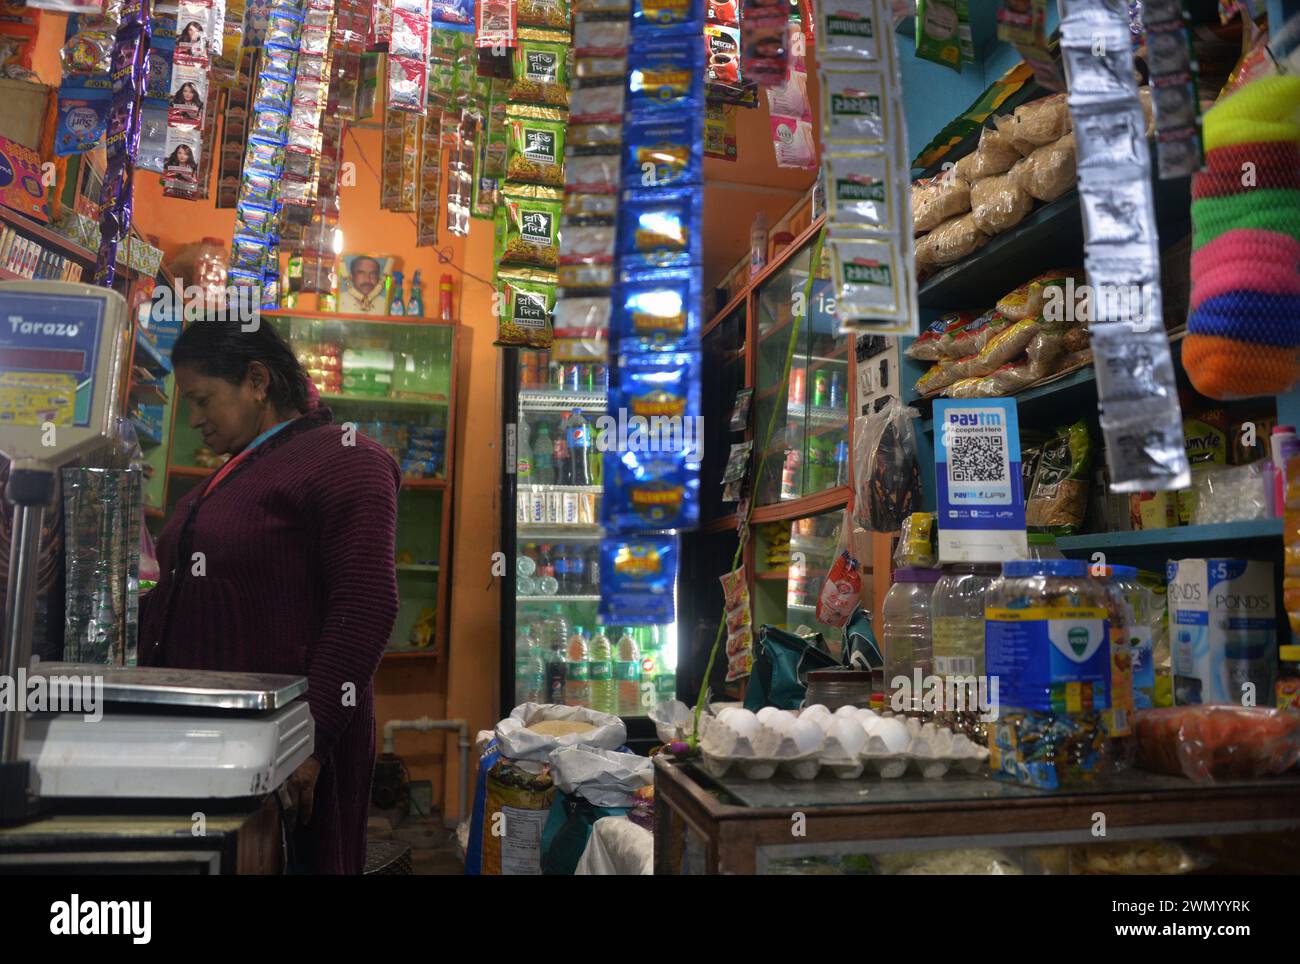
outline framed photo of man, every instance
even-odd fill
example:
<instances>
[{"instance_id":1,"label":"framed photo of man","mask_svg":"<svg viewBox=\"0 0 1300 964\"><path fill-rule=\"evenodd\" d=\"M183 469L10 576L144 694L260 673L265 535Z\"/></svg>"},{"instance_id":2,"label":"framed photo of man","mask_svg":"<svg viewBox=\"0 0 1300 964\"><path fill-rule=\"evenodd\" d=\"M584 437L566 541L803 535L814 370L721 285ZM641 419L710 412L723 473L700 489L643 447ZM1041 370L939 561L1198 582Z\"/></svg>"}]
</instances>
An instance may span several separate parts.
<instances>
[{"instance_id":1,"label":"framed photo of man","mask_svg":"<svg viewBox=\"0 0 1300 964\"><path fill-rule=\"evenodd\" d=\"M387 313L387 277L393 265L393 256L364 253L346 253L341 256L339 275L340 287L338 309L341 314L369 314L382 315Z\"/></svg>"}]
</instances>

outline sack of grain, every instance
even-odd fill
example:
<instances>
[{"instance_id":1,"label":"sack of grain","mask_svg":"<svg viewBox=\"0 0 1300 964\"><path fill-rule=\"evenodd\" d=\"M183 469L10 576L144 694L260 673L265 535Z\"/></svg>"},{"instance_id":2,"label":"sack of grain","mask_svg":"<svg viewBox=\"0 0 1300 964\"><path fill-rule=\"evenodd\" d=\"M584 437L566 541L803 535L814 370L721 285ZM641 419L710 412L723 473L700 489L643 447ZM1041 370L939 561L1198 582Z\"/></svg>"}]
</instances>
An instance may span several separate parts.
<instances>
[{"instance_id":1,"label":"sack of grain","mask_svg":"<svg viewBox=\"0 0 1300 964\"><path fill-rule=\"evenodd\" d=\"M508 717L497 724L495 732L503 757L513 761L549 761L553 752L560 747L582 745L592 746L613 750L626 742L626 727L621 718L578 706L526 703L515 708Z\"/></svg>"}]
</instances>

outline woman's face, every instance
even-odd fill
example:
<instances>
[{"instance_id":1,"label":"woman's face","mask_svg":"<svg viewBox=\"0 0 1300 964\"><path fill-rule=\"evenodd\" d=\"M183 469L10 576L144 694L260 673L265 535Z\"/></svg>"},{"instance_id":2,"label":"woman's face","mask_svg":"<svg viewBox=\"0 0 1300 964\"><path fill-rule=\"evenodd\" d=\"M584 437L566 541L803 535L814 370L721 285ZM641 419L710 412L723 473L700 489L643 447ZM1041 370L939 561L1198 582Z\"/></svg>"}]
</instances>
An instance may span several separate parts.
<instances>
[{"instance_id":1,"label":"woman's face","mask_svg":"<svg viewBox=\"0 0 1300 964\"><path fill-rule=\"evenodd\" d=\"M267 411L266 404L257 402L258 396L264 396L268 380L265 366L255 362L241 383L237 386L219 377L205 375L192 365L180 365L175 370L176 383L182 395L190 404L189 426L201 432L205 444L216 454L235 453L241 450L264 430L261 423Z\"/></svg>"},{"instance_id":2,"label":"woman's face","mask_svg":"<svg viewBox=\"0 0 1300 964\"><path fill-rule=\"evenodd\" d=\"M177 147L176 158L178 163L189 164L192 159L190 151L188 147L182 145Z\"/></svg>"}]
</instances>

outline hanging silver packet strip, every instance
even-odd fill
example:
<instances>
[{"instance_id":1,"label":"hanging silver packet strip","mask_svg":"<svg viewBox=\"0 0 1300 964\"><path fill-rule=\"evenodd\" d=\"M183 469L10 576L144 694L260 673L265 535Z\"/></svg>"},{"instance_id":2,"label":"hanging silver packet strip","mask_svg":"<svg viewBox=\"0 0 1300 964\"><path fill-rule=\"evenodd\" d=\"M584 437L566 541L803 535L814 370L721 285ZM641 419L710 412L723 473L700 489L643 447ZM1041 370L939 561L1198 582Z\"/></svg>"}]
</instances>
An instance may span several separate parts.
<instances>
[{"instance_id":1,"label":"hanging silver packet strip","mask_svg":"<svg viewBox=\"0 0 1300 964\"><path fill-rule=\"evenodd\" d=\"M901 75L891 22L892 12L889 0L829 0L817 8L818 57L822 104L822 189L827 202L825 254L830 263L835 311L842 333L881 335L917 335L919 315L912 226L910 166L902 105Z\"/></svg>"},{"instance_id":2,"label":"hanging silver packet strip","mask_svg":"<svg viewBox=\"0 0 1300 964\"><path fill-rule=\"evenodd\" d=\"M1156 135L1156 151L1158 174L1161 180L1190 176L1202 167L1203 151L1197 70L1184 17L1183 0L1147 0L1142 6Z\"/></svg>"},{"instance_id":3,"label":"hanging silver packet strip","mask_svg":"<svg viewBox=\"0 0 1300 964\"><path fill-rule=\"evenodd\" d=\"M1078 176L1085 235L1085 267L1091 295L1091 342L1096 366L1100 423L1103 431L1111 489L1116 492L1161 491L1186 487L1190 482L1172 359L1164 326L1160 289L1160 258L1144 117L1138 96L1126 5L1122 0L1061 0L1061 51L1068 82L1068 100L1078 147Z\"/></svg>"}]
</instances>

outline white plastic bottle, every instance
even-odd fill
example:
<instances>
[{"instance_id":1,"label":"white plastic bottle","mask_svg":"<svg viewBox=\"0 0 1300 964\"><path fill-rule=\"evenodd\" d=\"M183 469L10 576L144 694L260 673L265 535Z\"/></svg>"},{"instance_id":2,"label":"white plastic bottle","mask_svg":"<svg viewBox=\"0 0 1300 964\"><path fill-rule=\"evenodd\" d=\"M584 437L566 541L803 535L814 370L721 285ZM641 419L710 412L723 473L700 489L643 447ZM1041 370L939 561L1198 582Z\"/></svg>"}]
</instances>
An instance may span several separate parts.
<instances>
[{"instance_id":1,"label":"white plastic bottle","mask_svg":"<svg viewBox=\"0 0 1300 964\"><path fill-rule=\"evenodd\" d=\"M922 680L932 672L931 600L935 584L941 575L937 569L903 568L895 571L894 581L882 604L882 640L884 667L885 703L890 705L893 694L904 685L898 679L903 678L914 700L923 695L917 691L913 670L920 669Z\"/></svg>"}]
</instances>

